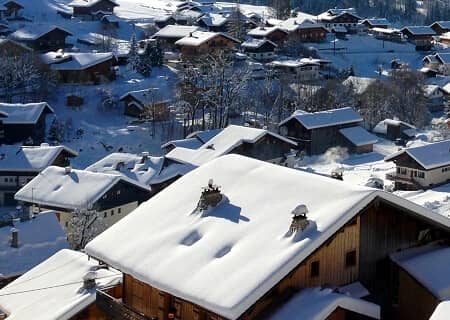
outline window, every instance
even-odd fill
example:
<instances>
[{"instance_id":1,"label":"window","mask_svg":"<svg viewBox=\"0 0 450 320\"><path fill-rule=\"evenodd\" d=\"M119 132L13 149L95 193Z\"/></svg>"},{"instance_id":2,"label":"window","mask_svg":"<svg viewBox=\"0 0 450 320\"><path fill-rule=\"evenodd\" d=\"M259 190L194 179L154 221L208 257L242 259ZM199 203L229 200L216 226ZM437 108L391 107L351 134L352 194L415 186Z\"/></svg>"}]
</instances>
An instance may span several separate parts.
<instances>
[{"instance_id":1,"label":"window","mask_svg":"<svg viewBox=\"0 0 450 320\"><path fill-rule=\"evenodd\" d=\"M108 217L107 216L107 212L104 212L104 218Z\"/></svg>"},{"instance_id":2,"label":"window","mask_svg":"<svg viewBox=\"0 0 450 320\"><path fill-rule=\"evenodd\" d=\"M118 190L116 194L119 195L121 194L121 190Z\"/></svg>"},{"instance_id":3,"label":"window","mask_svg":"<svg viewBox=\"0 0 450 320\"><path fill-rule=\"evenodd\" d=\"M114 210L111 210L110 215L113 216L114 214Z\"/></svg>"},{"instance_id":4,"label":"window","mask_svg":"<svg viewBox=\"0 0 450 320\"><path fill-rule=\"evenodd\" d=\"M310 277L318 277L320 273L320 263L319 261L315 261L311 263L310 268Z\"/></svg>"},{"instance_id":5,"label":"window","mask_svg":"<svg viewBox=\"0 0 450 320\"><path fill-rule=\"evenodd\" d=\"M121 208L118 208L118 214L122 213L121 212Z\"/></svg>"},{"instance_id":6,"label":"window","mask_svg":"<svg viewBox=\"0 0 450 320\"><path fill-rule=\"evenodd\" d=\"M351 267L356 265L356 250L352 250L352 251L346 253L345 262L345 266L347 267Z\"/></svg>"},{"instance_id":7,"label":"window","mask_svg":"<svg viewBox=\"0 0 450 320\"><path fill-rule=\"evenodd\" d=\"M420 171L418 173L418 177L421 178L425 178L425 173Z\"/></svg>"}]
</instances>

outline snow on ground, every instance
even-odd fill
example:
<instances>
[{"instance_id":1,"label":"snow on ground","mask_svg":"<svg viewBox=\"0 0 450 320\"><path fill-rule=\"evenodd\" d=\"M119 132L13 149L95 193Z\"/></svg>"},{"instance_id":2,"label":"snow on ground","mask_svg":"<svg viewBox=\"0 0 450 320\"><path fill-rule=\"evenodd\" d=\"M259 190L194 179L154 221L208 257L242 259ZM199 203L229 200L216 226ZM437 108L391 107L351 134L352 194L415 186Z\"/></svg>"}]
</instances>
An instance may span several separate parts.
<instances>
[{"instance_id":1,"label":"snow on ground","mask_svg":"<svg viewBox=\"0 0 450 320\"><path fill-rule=\"evenodd\" d=\"M319 49L319 54L321 57L332 61L334 67L341 69L345 69L353 67L356 76L375 77L379 76L376 72L381 64L384 69L390 69L391 60L398 59L409 64L410 68L417 69L422 68L422 60L425 55L430 54L430 52L416 51L414 45L408 42L401 43L378 40L370 35L364 34L357 34L355 35L348 35L346 39L334 39L334 35L329 35L327 41L319 44L311 43L310 45ZM448 49L442 49L438 52L448 52ZM334 53L334 40L336 43L336 53Z\"/></svg>"}]
</instances>

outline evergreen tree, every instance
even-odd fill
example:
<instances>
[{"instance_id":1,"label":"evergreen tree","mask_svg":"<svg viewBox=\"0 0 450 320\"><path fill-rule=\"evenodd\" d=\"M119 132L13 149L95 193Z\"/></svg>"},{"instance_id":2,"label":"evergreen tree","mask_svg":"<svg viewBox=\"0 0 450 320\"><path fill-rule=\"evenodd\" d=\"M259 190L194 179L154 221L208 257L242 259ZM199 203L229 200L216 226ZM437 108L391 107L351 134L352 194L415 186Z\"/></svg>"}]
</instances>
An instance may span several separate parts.
<instances>
[{"instance_id":1,"label":"evergreen tree","mask_svg":"<svg viewBox=\"0 0 450 320\"><path fill-rule=\"evenodd\" d=\"M128 58L128 65L129 69L136 72L138 70L140 62L138 51L138 45L135 33L133 33L130 40L130 48Z\"/></svg>"}]
</instances>

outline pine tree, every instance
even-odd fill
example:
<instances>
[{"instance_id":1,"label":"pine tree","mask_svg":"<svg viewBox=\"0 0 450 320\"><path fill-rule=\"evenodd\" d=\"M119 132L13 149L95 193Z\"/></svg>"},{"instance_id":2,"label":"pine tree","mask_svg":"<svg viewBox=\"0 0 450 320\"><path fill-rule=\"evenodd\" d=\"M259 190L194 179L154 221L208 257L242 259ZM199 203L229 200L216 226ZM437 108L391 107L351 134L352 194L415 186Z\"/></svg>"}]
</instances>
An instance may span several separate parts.
<instances>
[{"instance_id":1,"label":"pine tree","mask_svg":"<svg viewBox=\"0 0 450 320\"><path fill-rule=\"evenodd\" d=\"M139 63L137 70L140 73L145 76L150 76L152 68L152 64L153 52L154 51L153 46L149 43L147 43L147 44L144 51L140 56Z\"/></svg>"},{"instance_id":2,"label":"pine tree","mask_svg":"<svg viewBox=\"0 0 450 320\"><path fill-rule=\"evenodd\" d=\"M138 70L140 62L138 51L138 46L136 37L135 33L133 33L130 40L130 48L128 58L128 65L129 69L135 72Z\"/></svg>"}]
</instances>

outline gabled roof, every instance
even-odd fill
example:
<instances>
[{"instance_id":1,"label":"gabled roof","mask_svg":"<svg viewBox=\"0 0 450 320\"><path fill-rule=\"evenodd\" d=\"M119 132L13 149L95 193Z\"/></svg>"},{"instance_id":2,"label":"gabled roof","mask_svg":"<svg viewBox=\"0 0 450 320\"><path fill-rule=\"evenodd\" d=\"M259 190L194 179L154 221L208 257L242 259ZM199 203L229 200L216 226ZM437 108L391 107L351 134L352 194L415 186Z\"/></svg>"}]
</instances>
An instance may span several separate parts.
<instances>
[{"instance_id":1,"label":"gabled roof","mask_svg":"<svg viewBox=\"0 0 450 320\"><path fill-rule=\"evenodd\" d=\"M208 129L210 130L196 131L191 133L185 138L190 138L195 137L202 141L204 143L205 143L213 138L223 130L224 129Z\"/></svg>"},{"instance_id":2,"label":"gabled roof","mask_svg":"<svg viewBox=\"0 0 450 320\"><path fill-rule=\"evenodd\" d=\"M99 268L99 262L81 252L63 249L53 255L5 287L0 290L0 310L5 311L9 320L34 319L70 319L96 301L96 289L104 288L115 285L121 282L121 273L113 269ZM88 290L83 288L83 277L90 272L95 278L96 285L94 289Z\"/></svg>"},{"instance_id":3,"label":"gabled roof","mask_svg":"<svg viewBox=\"0 0 450 320\"><path fill-rule=\"evenodd\" d=\"M36 203L45 206L68 209L73 210L83 208L89 208L107 192L119 182L123 182L136 188L149 192L150 188L136 181L119 174L96 173L85 170L81 170L71 169L69 173L66 173L66 168L51 166L43 170L38 175L15 194L15 199L29 203Z\"/></svg>"},{"instance_id":4,"label":"gabled roof","mask_svg":"<svg viewBox=\"0 0 450 320\"><path fill-rule=\"evenodd\" d=\"M368 145L377 143L378 142L377 138L362 127L360 126L356 126L354 127L344 128L339 130L340 135L341 134L352 143L356 147Z\"/></svg>"},{"instance_id":5,"label":"gabled roof","mask_svg":"<svg viewBox=\"0 0 450 320\"><path fill-rule=\"evenodd\" d=\"M196 47L216 37L222 36L236 43L240 43L240 41L226 34L222 33L211 32L201 31L195 31L175 42L176 45L183 46L192 46Z\"/></svg>"},{"instance_id":6,"label":"gabled roof","mask_svg":"<svg viewBox=\"0 0 450 320\"><path fill-rule=\"evenodd\" d=\"M56 159L62 152L66 153L69 157L74 157L78 155L77 152L63 145L57 146L50 146L47 144L43 144L40 146L28 146L6 145L0 145L0 173L5 172L31 172L36 173L53 164Z\"/></svg>"},{"instance_id":7,"label":"gabled roof","mask_svg":"<svg viewBox=\"0 0 450 320\"><path fill-rule=\"evenodd\" d=\"M153 103L157 103L166 102L170 101L166 99L161 99L159 91L153 91L154 88L148 88L150 89L139 90L127 92L127 93L120 97L120 101L124 100L127 97L131 97L143 105L147 105Z\"/></svg>"},{"instance_id":8,"label":"gabled roof","mask_svg":"<svg viewBox=\"0 0 450 320\"><path fill-rule=\"evenodd\" d=\"M0 4L4 6L8 6L6 5L13 3L19 7L21 7L23 9L24 7L22 3L18 1L14 0L5 0L0 3Z\"/></svg>"},{"instance_id":9,"label":"gabled roof","mask_svg":"<svg viewBox=\"0 0 450 320\"><path fill-rule=\"evenodd\" d=\"M20 275L34 267L58 251L69 247L65 232L63 230L54 212L48 212L40 214L29 220L21 222L14 222L14 226L4 226L0 228L0 278L7 278ZM12 228L18 229L19 238L19 248L11 247L10 241Z\"/></svg>"},{"instance_id":10,"label":"gabled roof","mask_svg":"<svg viewBox=\"0 0 450 320\"><path fill-rule=\"evenodd\" d=\"M72 33L63 28L58 26L48 25L37 25L33 24L32 26L24 27L14 32L9 36L12 38L19 41L32 41L36 40L45 35L55 30L59 30L65 33L69 36L73 35Z\"/></svg>"},{"instance_id":11,"label":"gabled roof","mask_svg":"<svg viewBox=\"0 0 450 320\"><path fill-rule=\"evenodd\" d=\"M7 115L7 117L2 119L3 124L36 124L39 119L43 113L54 113L54 110L45 102L41 102L39 103L17 104L0 103L0 112L1 112Z\"/></svg>"},{"instance_id":12,"label":"gabled roof","mask_svg":"<svg viewBox=\"0 0 450 320\"><path fill-rule=\"evenodd\" d=\"M166 155L167 158L183 163L187 163L196 166L201 165L211 160L232 152L237 147L245 143L255 143L268 134L282 141L293 145L293 149L297 144L291 140L264 129L260 129L234 125L230 125L206 143L196 150L181 148L175 148Z\"/></svg>"},{"instance_id":13,"label":"gabled roof","mask_svg":"<svg viewBox=\"0 0 450 320\"><path fill-rule=\"evenodd\" d=\"M180 39L184 37L189 35L191 33L200 30L200 27L196 26L171 25L168 25L161 29L152 36L152 38L176 38Z\"/></svg>"},{"instance_id":14,"label":"gabled roof","mask_svg":"<svg viewBox=\"0 0 450 320\"><path fill-rule=\"evenodd\" d=\"M55 63L51 65L51 70L61 70L59 71L68 70L84 70L91 67L115 58L114 54L110 52L106 53L69 53L70 59L64 61L59 63Z\"/></svg>"},{"instance_id":15,"label":"gabled roof","mask_svg":"<svg viewBox=\"0 0 450 320\"><path fill-rule=\"evenodd\" d=\"M98 173L119 174L147 186L151 185L153 180L157 179L163 168L165 158L161 157L145 156L136 154L126 153L112 153L87 167L85 170Z\"/></svg>"},{"instance_id":16,"label":"gabled roof","mask_svg":"<svg viewBox=\"0 0 450 320\"><path fill-rule=\"evenodd\" d=\"M104 1L109 2L115 6L119 6L119 4L114 0L76 0L69 3L69 6L74 7L91 7L96 4Z\"/></svg>"},{"instance_id":17,"label":"gabled roof","mask_svg":"<svg viewBox=\"0 0 450 320\"><path fill-rule=\"evenodd\" d=\"M245 48L255 48L255 49L259 48L265 44L267 43L276 48L277 46L275 43L267 39L248 39L240 45Z\"/></svg>"},{"instance_id":18,"label":"gabled roof","mask_svg":"<svg viewBox=\"0 0 450 320\"><path fill-rule=\"evenodd\" d=\"M450 274L447 269L450 265L450 247L445 245L432 244L405 250L391 254L391 259L427 289L439 300L450 299Z\"/></svg>"},{"instance_id":19,"label":"gabled roof","mask_svg":"<svg viewBox=\"0 0 450 320\"><path fill-rule=\"evenodd\" d=\"M383 160L390 161L394 160L399 156L406 153L408 155L424 168L428 170L436 168L443 166L450 165L450 140L446 140L440 142L432 143L417 147L406 148L398 152L392 154L388 156Z\"/></svg>"},{"instance_id":20,"label":"gabled roof","mask_svg":"<svg viewBox=\"0 0 450 320\"><path fill-rule=\"evenodd\" d=\"M329 288L324 288L316 287L304 289L293 297L270 317L271 320L302 320L306 319L311 320L326 320L335 310L339 308L353 312L367 317L373 319L380 319L380 307L373 303L348 295L342 293L336 292Z\"/></svg>"},{"instance_id":21,"label":"gabled roof","mask_svg":"<svg viewBox=\"0 0 450 320\"><path fill-rule=\"evenodd\" d=\"M356 10L353 8L340 9L334 8L336 9L330 9L323 13L318 15L318 19L324 21L332 21L335 19L344 15L348 15L352 16L356 19L361 20L361 16L360 18L356 13Z\"/></svg>"},{"instance_id":22,"label":"gabled roof","mask_svg":"<svg viewBox=\"0 0 450 320\"><path fill-rule=\"evenodd\" d=\"M403 28L400 30L403 34L405 31L409 31L411 34L416 35L424 35L429 36L436 35L436 32L428 26L408 26Z\"/></svg>"},{"instance_id":23,"label":"gabled roof","mask_svg":"<svg viewBox=\"0 0 450 320\"><path fill-rule=\"evenodd\" d=\"M428 85L424 85L422 88L424 92L424 96L428 98L432 96L436 91L442 91L441 87L437 85L434 85L430 84Z\"/></svg>"},{"instance_id":24,"label":"gabled roof","mask_svg":"<svg viewBox=\"0 0 450 320\"><path fill-rule=\"evenodd\" d=\"M450 31L450 21L437 21L433 23L429 26L432 27L435 25L437 25L443 29L449 29Z\"/></svg>"},{"instance_id":25,"label":"gabled roof","mask_svg":"<svg viewBox=\"0 0 450 320\"><path fill-rule=\"evenodd\" d=\"M273 27L258 27L251 30L247 33L250 36L256 36L263 37L267 36L273 32L276 31L280 31L286 34L288 33L288 32L280 27L275 26Z\"/></svg>"},{"instance_id":26,"label":"gabled roof","mask_svg":"<svg viewBox=\"0 0 450 320\"><path fill-rule=\"evenodd\" d=\"M237 155L228 155L206 163L178 180L139 207L129 215L91 241L86 247L87 253L128 274L163 291L196 304L231 320L236 319L346 224L377 198L388 202L422 219L436 223L443 228L450 229L450 220L405 199L383 191L354 185L317 175L279 166ZM202 188L206 186L209 179L214 179L226 199L203 214L196 211ZM305 230L291 236L287 235L292 219L292 211L301 204L307 205L309 224ZM130 241L130 229L134 235ZM326 193L327 201L323 200Z\"/></svg>"},{"instance_id":27,"label":"gabled roof","mask_svg":"<svg viewBox=\"0 0 450 320\"><path fill-rule=\"evenodd\" d=\"M436 53L435 56L437 60L443 64L450 64L450 53Z\"/></svg>"},{"instance_id":28,"label":"gabled roof","mask_svg":"<svg viewBox=\"0 0 450 320\"><path fill-rule=\"evenodd\" d=\"M201 21L207 26L210 27L219 27L224 25L229 21L228 16L226 16L222 14L212 13L208 13L201 17L200 20Z\"/></svg>"},{"instance_id":29,"label":"gabled roof","mask_svg":"<svg viewBox=\"0 0 450 320\"><path fill-rule=\"evenodd\" d=\"M417 131L415 127L414 126L403 121L391 119L386 119L381 121L374 127L372 131L375 133L382 134L387 134L387 128L389 125L392 126L403 126L407 128L403 131L408 130L412 130Z\"/></svg>"},{"instance_id":30,"label":"gabled roof","mask_svg":"<svg viewBox=\"0 0 450 320\"><path fill-rule=\"evenodd\" d=\"M165 148L169 146L179 147L191 149L197 149L210 140L222 131L222 129L209 129L211 130L197 131L190 134L184 139L175 140L169 141L161 146L161 148Z\"/></svg>"},{"instance_id":31,"label":"gabled roof","mask_svg":"<svg viewBox=\"0 0 450 320\"><path fill-rule=\"evenodd\" d=\"M280 123L279 126L281 126L293 119L294 119L301 123L307 130L330 126L333 126L351 123L358 123L364 120L354 109L349 107L344 107L346 108L335 109L313 113L309 113L301 110L297 111L292 115Z\"/></svg>"},{"instance_id":32,"label":"gabled roof","mask_svg":"<svg viewBox=\"0 0 450 320\"><path fill-rule=\"evenodd\" d=\"M390 25L389 21L385 18L370 18L359 21L362 24L367 23L372 26L383 26Z\"/></svg>"}]
</instances>

